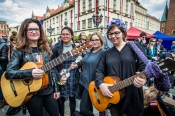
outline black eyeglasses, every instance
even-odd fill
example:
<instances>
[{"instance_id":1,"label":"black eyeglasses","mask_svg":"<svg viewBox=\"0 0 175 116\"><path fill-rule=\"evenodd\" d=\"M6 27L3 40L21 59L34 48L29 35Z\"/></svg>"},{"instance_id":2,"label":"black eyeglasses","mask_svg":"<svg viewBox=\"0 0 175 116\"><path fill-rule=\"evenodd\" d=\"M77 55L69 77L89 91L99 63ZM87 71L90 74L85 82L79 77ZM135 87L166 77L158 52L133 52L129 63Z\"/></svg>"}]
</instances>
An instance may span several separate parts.
<instances>
[{"instance_id":1,"label":"black eyeglasses","mask_svg":"<svg viewBox=\"0 0 175 116\"><path fill-rule=\"evenodd\" d=\"M121 33L121 31L117 31L115 32L107 34L110 36L108 37L112 37L114 33L115 37L116 36Z\"/></svg>"},{"instance_id":2,"label":"black eyeglasses","mask_svg":"<svg viewBox=\"0 0 175 116\"><path fill-rule=\"evenodd\" d=\"M8 37L6 36L1 36L4 37Z\"/></svg>"},{"instance_id":3,"label":"black eyeglasses","mask_svg":"<svg viewBox=\"0 0 175 116\"><path fill-rule=\"evenodd\" d=\"M155 41L150 41L153 42L157 42Z\"/></svg>"},{"instance_id":4,"label":"black eyeglasses","mask_svg":"<svg viewBox=\"0 0 175 116\"><path fill-rule=\"evenodd\" d=\"M39 28L27 28L27 32L31 33L35 31L35 32L39 32Z\"/></svg>"},{"instance_id":5,"label":"black eyeglasses","mask_svg":"<svg viewBox=\"0 0 175 116\"><path fill-rule=\"evenodd\" d=\"M142 36L142 38L146 38L146 36Z\"/></svg>"}]
</instances>

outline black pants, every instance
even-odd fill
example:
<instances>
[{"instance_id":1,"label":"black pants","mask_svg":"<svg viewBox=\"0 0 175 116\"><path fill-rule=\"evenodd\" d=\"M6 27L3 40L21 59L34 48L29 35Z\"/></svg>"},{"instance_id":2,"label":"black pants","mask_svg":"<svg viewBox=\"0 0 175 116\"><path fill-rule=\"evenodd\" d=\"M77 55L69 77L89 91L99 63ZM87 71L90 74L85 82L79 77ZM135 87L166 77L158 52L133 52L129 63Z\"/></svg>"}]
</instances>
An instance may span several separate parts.
<instances>
[{"instance_id":1,"label":"black pants","mask_svg":"<svg viewBox=\"0 0 175 116\"><path fill-rule=\"evenodd\" d=\"M29 112L30 116L42 116L43 114L43 107L44 107L49 115L50 116L59 116L59 107L57 102L58 101L54 99L54 97L53 93L49 95L34 95L32 98L26 105Z\"/></svg>"},{"instance_id":2,"label":"black pants","mask_svg":"<svg viewBox=\"0 0 175 116\"><path fill-rule=\"evenodd\" d=\"M80 90L82 93L80 105L80 113L84 116L95 116L93 113L93 108L88 92L88 90L81 85L80 86Z\"/></svg>"},{"instance_id":3,"label":"black pants","mask_svg":"<svg viewBox=\"0 0 175 116\"><path fill-rule=\"evenodd\" d=\"M63 97L60 97L58 101L59 106L60 110L61 111L59 111L61 116L64 116L65 106L65 100L67 100ZM76 101L75 97L69 97L69 102L70 110L71 116L75 111L76 105ZM56 116L56 115L55 114L55 116Z\"/></svg>"}]
</instances>

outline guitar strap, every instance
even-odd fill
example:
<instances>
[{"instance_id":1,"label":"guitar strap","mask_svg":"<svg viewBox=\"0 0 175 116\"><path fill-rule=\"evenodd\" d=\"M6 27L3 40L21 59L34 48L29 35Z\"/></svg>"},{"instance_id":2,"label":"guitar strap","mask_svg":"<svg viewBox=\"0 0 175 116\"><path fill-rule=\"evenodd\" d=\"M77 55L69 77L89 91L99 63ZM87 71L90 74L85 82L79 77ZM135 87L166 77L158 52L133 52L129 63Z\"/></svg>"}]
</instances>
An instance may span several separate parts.
<instances>
[{"instance_id":1,"label":"guitar strap","mask_svg":"<svg viewBox=\"0 0 175 116\"><path fill-rule=\"evenodd\" d=\"M165 92L169 91L170 87L171 87L169 78L167 73L164 74L159 67L156 62L150 62L147 58L143 53L134 42L127 42L128 44L138 56L145 64L146 65L145 70L145 72L148 78L154 77L154 84L155 88L156 88L161 91L167 91Z\"/></svg>"}]
</instances>

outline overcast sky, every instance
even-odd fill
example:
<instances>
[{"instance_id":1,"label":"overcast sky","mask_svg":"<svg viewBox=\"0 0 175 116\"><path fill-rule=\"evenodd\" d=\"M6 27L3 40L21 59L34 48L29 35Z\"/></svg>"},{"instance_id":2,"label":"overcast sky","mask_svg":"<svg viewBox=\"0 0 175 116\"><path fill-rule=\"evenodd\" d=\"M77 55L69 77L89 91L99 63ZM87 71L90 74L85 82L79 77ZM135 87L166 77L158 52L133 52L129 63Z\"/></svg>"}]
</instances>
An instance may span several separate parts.
<instances>
[{"instance_id":1,"label":"overcast sky","mask_svg":"<svg viewBox=\"0 0 175 116\"><path fill-rule=\"evenodd\" d=\"M46 11L46 8L48 4L49 8L55 9L65 0L0 0L0 20L6 20L10 27L11 26L16 26L20 24L25 18L30 18L32 14L32 9L33 11L35 16L36 15L42 16ZM165 7L166 0L139 0L139 1L143 7L144 6L147 10L147 13L151 15L156 17L156 18L160 19L162 15L164 7Z\"/></svg>"}]
</instances>

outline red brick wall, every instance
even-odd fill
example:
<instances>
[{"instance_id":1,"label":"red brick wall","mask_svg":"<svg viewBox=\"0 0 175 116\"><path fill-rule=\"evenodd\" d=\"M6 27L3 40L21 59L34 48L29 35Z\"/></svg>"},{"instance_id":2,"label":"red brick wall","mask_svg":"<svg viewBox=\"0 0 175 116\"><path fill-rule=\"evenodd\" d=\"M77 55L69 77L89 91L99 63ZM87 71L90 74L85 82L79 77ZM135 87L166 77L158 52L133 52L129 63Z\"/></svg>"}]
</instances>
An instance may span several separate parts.
<instances>
[{"instance_id":1,"label":"red brick wall","mask_svg":"<svg viewBox=\"0 0 175 116\"><path fill-rule=\"evenodd\" d=\"M168 13L167 23L166 28L166 34L171 35L175 35L175 34L172 33L173 29L175 32L175 0L170 0L169 8Z\"/></svg>"}]
</instances>

